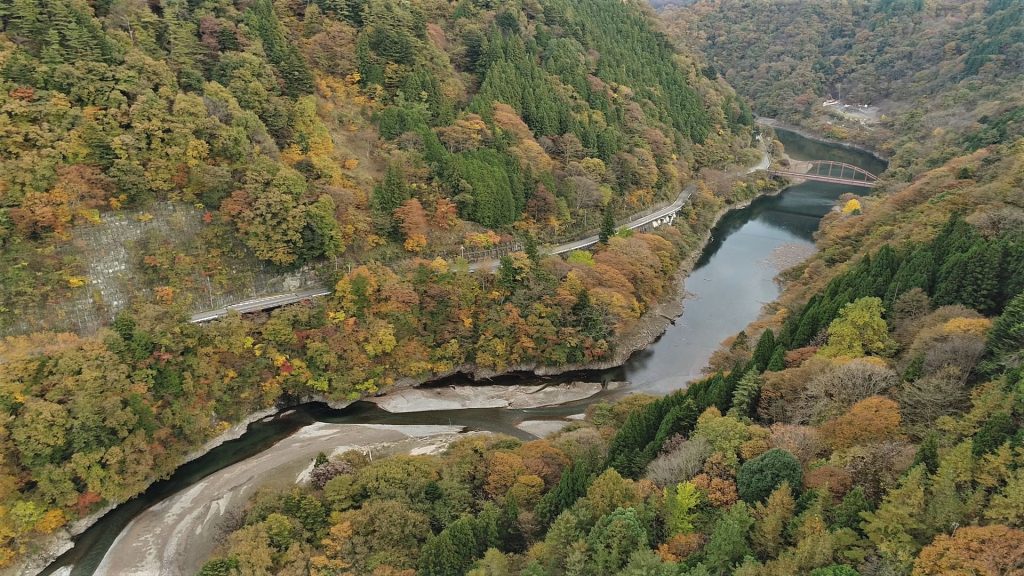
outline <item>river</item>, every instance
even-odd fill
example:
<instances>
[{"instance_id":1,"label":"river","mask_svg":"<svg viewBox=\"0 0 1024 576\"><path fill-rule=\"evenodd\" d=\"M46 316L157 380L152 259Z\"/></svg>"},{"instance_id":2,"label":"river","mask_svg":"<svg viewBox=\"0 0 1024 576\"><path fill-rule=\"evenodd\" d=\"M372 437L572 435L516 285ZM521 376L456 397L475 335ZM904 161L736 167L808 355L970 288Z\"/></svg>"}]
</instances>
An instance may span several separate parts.
<instances>
[{"instance_id":1,"label":"river","mask_svg":"<svg viewBox=\"0 0 1024 576\"><path fill-rule=\"evenodd\" d=\"M809 255L814 249L813 237L821 218L833 208L841 195L848 192L863 194L867 189L809 181L789 188L777 195L758 198L745 208L731 211L720 220L693 271L684 282L687 297L683 314L656 343L633 355L623 367L614 370L616 379L630 381L632 390L665 394L698 377L710 356L724 339L737 333L758 316L762 307L778 297L781 289L774 279L781 270L798 262L791 255ZM794 160L834 160L858 166L877 175L886 169L885 162L867 153L845 147L814 141L789 131L776 130L788 154Z\"/></svg>"},{"instance_id":2,"label":"river","mask_svg":"<svg viewBox=\"0 0 1024 576\"><path fill-rule=\"evenodd\" d=\"M864 191L831 184L809 182L791 187L778 195L756 199L748 207L728 212L712 232L712 237L684 286L687 293L684 313L655 344L633 355L623 367L593 373L572 375L575 379L631 382L626 391L663 394L681 387L697 376L721 341L739 331L758 316L763 305L774 300L780 292L775 277L795 255L810 255L818 223L843 193ZM305 427L315 423L411 425L457 425L470 429L505 433L522 438L531 437L515 426L524 420L558 419L583 412L588 405L622 392L604 392L586 400L548 408L516 410L504 409L474 409L392 414L367 403L357 403L343 410L333 410L321 404L307 404L251 425L246 434L179 468L169 479L155 483L141 495L113 510L75 540L75 547L51 564L43 574L71 566L72 576L93 574L115 539L135 517L174 494L178 494L216 472L253 457ZM879 175L885 168L885 163L869 154L808 139L791 132L777 130L788 154L796 160L819 159L847 162ZM500 383L537 383L537 377L508 377ZM445 384L462 384L455 378Z\"/></svg>"}]
</instances>

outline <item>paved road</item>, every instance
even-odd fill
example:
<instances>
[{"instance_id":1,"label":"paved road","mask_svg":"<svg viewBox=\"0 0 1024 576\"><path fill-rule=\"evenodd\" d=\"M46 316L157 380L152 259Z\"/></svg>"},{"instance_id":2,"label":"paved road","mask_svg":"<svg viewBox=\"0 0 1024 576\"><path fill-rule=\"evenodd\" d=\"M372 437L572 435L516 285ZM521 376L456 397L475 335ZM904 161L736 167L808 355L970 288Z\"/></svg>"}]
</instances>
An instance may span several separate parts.
<instances>
[{"instance_id":1,"label":"paved road","mask_svg":"<svg viewBox=\"0 0 1024 576\"><path fill-rule=\"evenodd\" d=\"M332 291L323 287L315 287L306 290L257 298L236 303L217 309L198 313L191 316L190 321L194 323L202 323L225 316L232 310L244 314L275 308L330 294ZM671 204L649 215L641 217L622 226L628 229L635 229L667 216L679 210L689 198L695 188L693 184L686 187L677 199ZM545 250L548 254L561 254L585 248L598 243L599 237L595 235L586 238L558 245ZM470 271L493 270L498 266L498 260L483 260L470 263L469 267Z\"/></svg>"},{"instance_id":2,"label":"paved road","mask_svg":"<svg viewBox=\"0 0 1024 576\"><path fill-rule=\"evenodd\" d=\"M237 311L242 314L255 312L266 309L275 308L329 294L333 291L323 287L315 287L309 289L296 292L261 297L232 304L225 307L192 315L190 322L195 323L201 323L225 316L232 310Z\"/></svg>"},{"instance_id":3,"label":"paved road","mask_svg":"<svg viewBox=\"0 0 1024 576\"><path fill-rule=\"evenodd\" d=\"M695 185L691 184L684 189L673 203L649 215L641 217L627 223L620 227L631 230L644 226L652 222L670 215L680 210L695 189ZM599 239L599 235L594 235L583 239L562 244L551 248L547 252L551 254L561 254L585 248L598 243Z\"/></svg>"},{"instance_id":4,"label":"paved road","mask_svg":"<svg viewBox=\"0 0 1024 576\"><path fill-rule=\"evenodd\" d=\"M191 323L202 323L226 316L232 309L242 314L275 308L330 294L332 290L322 287L315 287L306 290L290 293L267 296L244 301L214 310L201 312L191 316ZM695 184L690 184L684 189L673 203L657 211L626 223L622 228L633 230L670 215L681 209L695 189ZM600 236L594 235L586 238L554 246L543 250L545 253L558 255L577 250L583 249L598 243ZM469 263L470 271L493 270L498 266L498 260L483 260ZM759 163L746 170L747 174L760 170L767 170L772 159L767 151L762 151L762 158Z\"/></svg>"},{"instance_id":5,"label":"paved road","mask_svg":"<svg viewBox=\"0 0 1024 576\"><path fill-rule=\"evenodd\" d=\"M621 227L631 230L642 227L661 218L668 216L680 210L689 199L695 189L695 184L689 184L680 194L676 201L662 209L649 215L638 218ZM590 237L556 246L546 252L553 254L561 254L585 248L596 244L599 240L599 236L595 235ZM749 174L761 170L766 170L770 167L771 157L767 151L762 151L762 158L757 164L747 169L745 173Z\"/></svg>"}]
</instances>

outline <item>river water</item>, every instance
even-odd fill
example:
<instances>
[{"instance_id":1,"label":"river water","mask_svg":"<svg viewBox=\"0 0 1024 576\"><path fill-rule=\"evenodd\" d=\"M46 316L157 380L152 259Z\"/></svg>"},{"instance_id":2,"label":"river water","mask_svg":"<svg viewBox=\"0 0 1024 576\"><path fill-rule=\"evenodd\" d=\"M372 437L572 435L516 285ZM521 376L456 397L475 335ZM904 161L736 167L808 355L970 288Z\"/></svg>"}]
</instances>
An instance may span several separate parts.
<instances>
[{"instance_id":1,"label":"river water","mask_svg":"<svg viewBox=\"0 0 1024 576\"><path fill-rule=\"evenodd\" d=\"M788 189L778 196L759 198L745 208L732 211L720 220L693 271L684 284L687 295L684 313L655 344L633 355L624 366L600 372L571 375L575 379L595 381L625 380L631 383L626 391L664 394L681 387L699 375L709 357L723 339L738 332L758 316L763 305L777 298L780 290L774 279L793 254L809 254L813 249L813 235L822 216L834 207L839 196L846 192L862 193L865 189L809 182ZM399 424L451 424L528 438L528 434L514 427L524 420L558 419L583 412L589 404L622 392L605 392L586 400L548 408L518 410L502 409L475 409L392 414L367 403L357 403L341 411L317 404L304 405L250 426L244 437L224 444L200 458L179 468L168 480L158 482L136 498L116 508L75 540L75 547L52 564L43 574L72 565L71 575L92 575L115 538L136 515L171 495L185 489L220 469L253 456L313 422ZM867 153L809 140L792 132L776 131L790 156L798 160L820 159L847 162L879 175L885 168L885 163ZM499 383L538 383L537 377L509 377ZM450 384L464 384L453 378Z\"/></svg>"},{"instance_id":2,"label":"river water","mask_svg":"<svg viewBox=\"0 0 1024 576\"><path fill-rule=\"evenodd\" d=\"M720 220L693 271L683 285L688 295L683 314L655 344L635 354L617 373L616 378L629 381L632 389L659 394L665 394L698 377L710 356L724 339L737 333L758 316L763 305L775 300L781 291L774 278L783 269L798 262L791 259L793 254L809 255L814 249L813 237L821 218L833 208L841 195L850 192L863 195L868 189L809 181L787 189L779 195L758 198L747 207L729 212ZM796 160L833 160L858 166L876 175L885 170L885 162L865 152L811 140L789 131L776 130L790 157Z\"/></svg>"}]
</instances>

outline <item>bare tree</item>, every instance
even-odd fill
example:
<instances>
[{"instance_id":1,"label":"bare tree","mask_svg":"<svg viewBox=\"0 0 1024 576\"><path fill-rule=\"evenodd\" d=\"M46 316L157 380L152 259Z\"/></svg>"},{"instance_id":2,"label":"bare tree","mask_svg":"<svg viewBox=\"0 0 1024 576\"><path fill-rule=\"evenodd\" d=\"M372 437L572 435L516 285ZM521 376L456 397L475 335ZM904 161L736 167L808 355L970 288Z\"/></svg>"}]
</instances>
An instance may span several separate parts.
<instances>
[{"instance_id":1,"label":"bare tree","mask_svg":"<svg viewBox=\"0 0 1024 576\"><path fill-rule=\"evenodd\" d=\"M903 385L898 395L901 416L912 426L927 425L942 416L958 413L968 404L968 396L961 370L952 366L945 366L935 372Z\"/></svg>"},{"instance_id":2,"label":"bare tree","mask_svg":"<svg viewBox=\"0 0 1024 576\"><path fill-rule=\"evenodd\" d=\"M902 440L894 440L854 448L844 455L845 469L851 474L855 484L861 486L870 500L879 502L887 489L894 487L903 473L911 466L916 450L915 446Z\"/></svg>"},{"instance_id":3,"label":"bare tree","mask_svg":"<svg viewBox=\"0 0 1024 576\"><path fill-rule=\"evenodd\" d=\"M792 454L805 465L816 459L821 452L823 445L818 431L814 427L780 423L772 425L770 429L771 433L770 442L772 447L784 450Z\"/></svg>"},{"instance_id":4,"label":"bare tree","mask_svg":"<svg viewBox=\"0 0 1024 576\"><path fill-rule=\"evenodd\" d=\"M961 385L965 382L985 351L985 340L981 336L972 334L952 334L931 343L925 351L922 369L925 374L932 374L948 368L956 369L959 375Z\"/></svg>"},{"instance_id":5,"label":"bare tree","mask_svg":"<svg viewBox=\"0 0 1024 576\"><path fill-rule=\"evenodd\" d=\"M713 451L709 442L702 438L695 438L684 442L675 449L658 457L648 465L646 477L660 486L666 486L687 480L700 473L706 459Z\"/></svg>"},{"instance_id":6,"label":"bare tree","mask_svg":"<svg viewBox=\"0 0 1024 576\"><path fill-rule=\"evenodd\" d=\"M818 423L841 414L857 402L871 396L884 394L898 384L899 378L895 371L866 359L858 359L832 368L811 380L797 401L792 413L794 421L804 423Z\"/></svg>"}]
</instances>

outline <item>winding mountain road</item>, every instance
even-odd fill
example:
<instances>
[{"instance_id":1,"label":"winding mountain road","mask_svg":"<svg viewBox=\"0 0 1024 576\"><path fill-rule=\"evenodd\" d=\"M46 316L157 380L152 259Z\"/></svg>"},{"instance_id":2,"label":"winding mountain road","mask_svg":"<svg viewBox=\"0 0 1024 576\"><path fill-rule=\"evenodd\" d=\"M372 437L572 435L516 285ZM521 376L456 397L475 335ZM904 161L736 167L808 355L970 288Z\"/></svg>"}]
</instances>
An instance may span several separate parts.
<instances>
[{"instance_id":1,"label":"winding mountain road","mask_svg":"<svg viewBox=\"0 0 1024 576\"><path fill-rule=\"evenodd\" d=\"M276 308L330 294L332 290L325 287L314 287L304 290L255 298L228 305L224 307L193 314L189 321L193 323L203 323L220 318L233 311L245 314ZM670 218L684 206L696 188L695 184L691 183L682 190L676 200L670 204L652 213L640 216L622 225L620 229L634 230ZM593 235L585 238L541 249L544 254L559 255L593 246L599 242L599 235ZM491 271L497 268L499 261L491 259L472 262L469 266L470 271ZM762 158L757 164L747 169L746 174L769 169L771 162L771 156L766 150L762 150Z\"/></svg>"},{"instance_id":2,"label":"winding mountain road","mask_svg":"<svg viewBox=\"0 0 1024 576\"><path fill-rule=\"evenodd\" d=\"M96 570L97 575L128 576L171 576L196 572L216 546L225 522L233 512L241 508L258 488L290 486L307 478L311 463L319 452L338 454L349 449L372 450L376 453L426 454L442 449L464 429L460 426L357 424L335 424L319 422L305 427L253 457L215 472L194 485L154 505L138 515L120 532ZM232 310L245 314L331 294L327 288L312 288L307 290L251 299L192 316L192 322L205 322L225 315ZM636 229L671 217L683 207L697 187L691 184L685 188L674 202L650 214L635 218L622 227ZM598 242L597 235L547 248L544 253L560 254L588 247ZM746 173L767 169L771 161L766 153L760 162ZM484 270L489 264L480 260L474 270Z\"/></svg>"}]
</instances>

